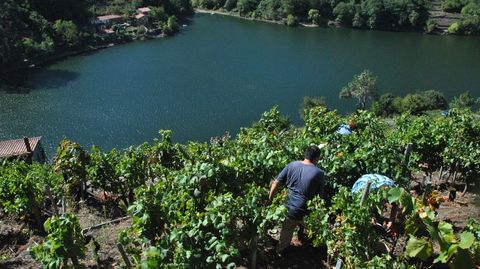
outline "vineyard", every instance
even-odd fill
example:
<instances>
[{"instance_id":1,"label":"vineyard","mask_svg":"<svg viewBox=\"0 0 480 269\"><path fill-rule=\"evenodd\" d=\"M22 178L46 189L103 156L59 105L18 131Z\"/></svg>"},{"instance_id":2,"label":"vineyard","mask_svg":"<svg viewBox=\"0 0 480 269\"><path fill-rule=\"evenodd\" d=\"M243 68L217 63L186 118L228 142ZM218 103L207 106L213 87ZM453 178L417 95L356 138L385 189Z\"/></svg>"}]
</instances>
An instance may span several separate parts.
<instances>
[{"instance_id":1,"label":"vineyard","mask_svg":"<svg viewBox=\"0 0 480 269\"><path fill-rule=\"evenodd\" d=\"M474 217L460 225L449 220L449 216L439 218L439 210L446 204L454 204L478 188L480 177L480 119L470 110L450 110L448 116L421 115L415 116L404 114L387 121L367 111L358 111L351 115L343 116L321 105L304 112L304 126L296 128L274 108L266 112L250 128L244 128L233 138L228 135L213 138L208 142L173 143L170 131L161 130L158 140L122 150L105 151L97 147L87 151L78 144L68 140L61 141L51 164L45 165L6 160L0 165L0 228L7 223L21 223L20 235L5 230L0 233L0 268L115 268L278 268L297 259L277 256L273 251L285 213L286 189L271 204L267 204L269 184L288 162L300 159L307 145L325 143L318 166L326 171L328 177L325 197L315 197L309 204L310 213L305 218L308 253L317 258L295 268L326 268L338 265L344 268L477 268L480 264L480 234L479 209L472 204L463 204L459 210L467 211ZM397 187L373 190L361 201L361 194L351 194L351 187L358 178L367 173L382 174L395 180ZM105 223L92 223L90 227L82 226L80 214L85 208L104 216ZM94 231L123 223L112 235L116 238L108 245L104 245ZM349 120L355 121L357 128L351 135L341 136L334 131ZM385 228L381 219L394 219L392 227ZM116 253L107 257L98 253ZM372 218L380 224L372 225ZM23 251L19 245L28 246Z\"/></svg>"}]
</instances>

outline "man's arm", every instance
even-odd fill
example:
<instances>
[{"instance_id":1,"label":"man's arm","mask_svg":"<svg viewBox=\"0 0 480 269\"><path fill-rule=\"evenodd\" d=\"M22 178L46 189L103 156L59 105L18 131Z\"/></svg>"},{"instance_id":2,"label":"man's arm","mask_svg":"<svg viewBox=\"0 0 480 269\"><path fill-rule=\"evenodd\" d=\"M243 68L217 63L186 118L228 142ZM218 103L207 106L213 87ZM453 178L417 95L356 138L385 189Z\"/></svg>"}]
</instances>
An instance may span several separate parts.
<instances>
[{"instance_id":1,"label":"man's arm","mask_svg":"<svg viewBox=\"0 0 480 269\"><path fill-rule=\"evenodd\" d=\"M273 198L278 190L280 185L280 183L276 178L275 181L274 179L270 188L268 200L268 204L270 204L272 202Z\"/></svg>"},{"instance_id":2,"label":"man's arm","mask_svg":"<svg viewBox=\"0 0 480 269\"><path fill-rule=\"evenodd\" d=\"M289 165L287 165L280 173L277 177L277 178L272 181L272 184L270 188L268 200L267 204L270 204L272 201L281 184L286 184L286 177L287 179L288 169Z\"/></svg>"}]
</instances>

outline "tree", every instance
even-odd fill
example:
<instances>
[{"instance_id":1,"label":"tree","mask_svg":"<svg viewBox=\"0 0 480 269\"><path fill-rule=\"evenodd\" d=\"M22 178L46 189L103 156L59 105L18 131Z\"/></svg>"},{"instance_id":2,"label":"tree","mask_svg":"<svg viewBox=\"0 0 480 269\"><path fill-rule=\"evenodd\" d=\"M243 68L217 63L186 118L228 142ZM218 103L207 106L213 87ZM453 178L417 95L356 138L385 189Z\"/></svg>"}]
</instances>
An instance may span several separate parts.
<instances>
[{"instance_id":1,"label":"tree","mask_svg":"<svg viewBox=\"0 0 480 269\"><path fill-rule=\"evenodd\" d=\"M319 24L320 20L320 15L319 10L315 9L310 9L308 13L308 18L311 22L315 24Z\"/></svg>"},{"instance_id":2,"label":"tree","mask_svg":"<svg viewBox=\"0 0 480 269\"><path fill-rule=\"evenodd\" d=\"M468 108L474 105L475 101L473 97L471 97L470 93L467 91L466 91L453 99L450 103L450 108L456 108L461 109Z\"/></svg>"},{"instance_id":3,"label":"tree","mask_svg":"<svg viewBox=\"0 0 480 269\"><path fill-rule=\"evenodd\" d=\"M357 98L357 104L359 108L364 109L366 106L368 99L373 100L377 98L377 79L372 72L368 70L364 70L361 74L354 76L353 80L343 87L340 93L339 97L344 99Z\"/></svg>"},{"instance_id":4,"label":"tree","mask_svg":"<svg viewBox=\"0 0 480 269\"><path fill-rule=\"evenodd\" d=\"M315 97L305 96L299 110L300 115L303 120L304 118L306 110L307 111L318 106L327 107L327 105L325 101L323 96L321 97Z\"/></svg>"},{"instance_id":5,"label":"tree","mask_svg":"<svg viewBox=\"0 0 480 269\"><path fill-rule=\"evenodd\" d=\"M224 8L228 11L229 11L235 8L237 4L237 1L235 0L226 0L224 6Z\"/></svg>"},{"instance_id":6,"label":"tree","mask_svg":"<svg viewBox=\"0 0 480 269\"><path fill-rule=\"evenodd\" d=\"M176 17L173 15L168 18L164 31L167 35L170 35L178 31L178 26Z\"/></svg>"},{"instance_id":7,"label":"tree","mask_svg":"<svg viewBox=\"0 0 480 269\"><path fill-rule=\"evenodd\" d=\"M337 22L342 24L351 25L353 18L355 14L355 5L352 3L340 2L333 10L333 14Z\"/></svg>"},{"instance_id":8,"label":"tree","mask_svg":"<svg viewBox=\"0 0 480 269\"><path fill-rule=\"evenodd\" d=\"M442 109L448 108L447 107L447 101L444 96L441 92L434 90L428 90L426 91L425 91L421 94L424 101L425 106L425 110Z\"/></svg>"},{"instance_id":9,"label":"tree","mask_svg":"<svg viewBox=\"0 0 480 269\"><path fill-rule=\"evenodd\" d=\"M431 19L429 19L426 24L426 25L425 29L426 33L431 33L435 30L436 30L438 26L437 22Z\"/></svg>"},{"instance_id":10,"label":"tree","mask_svg":"<svg viewBox=\"0 0 480 269\"><path fill-rule=\"evenodd\" d=\"M53 28L59 40L59 44L60 44L67 47L73 47L79 44L79 35L77 27L73 21L56 20L53 26Z\"/></svg>"},{"instance_id":11,"label":"tree","mask_svg":"<svg viewBox=\"0 0 480 269\"><path fill-rule=\"evenodd\" d=\"M241 16L242 15L246 15L250 12L255 10L258 4L258 1L254 0L238 0L237 3L237 8Z\"/></svg>"},{"instance_id":12,"label":"tree","mask_svg":"<svg viewBox=\"0 0 480 269\"><path fill-rule=\"evenodd\" d=\"M381 116L389 116L393 114L398 113L398 110L394 102L396 97L392 94L391 93L387 93L382 95L381 96L377 101L376 101L372 104L372 108L371 109L376 115Z\"/></svg>"},{"instance_id":13,"label":"tree","mask_svg":"<svg viewBox=\"0 0 480 269\"><path fill-rule=\"evenodd\" d=\"M297 21L296 17L291 14L289 14L286 19L285 24L288 26L296 26L297 22Z\"/></svg>"},{"instance_id":14,"label":"tree","mask_svg":"<svg viewBox=\"0 0 480 269\"><path fill-rule=\"evenodd\" d=\"M153 22L166 21L168 18L168 16L163 6L159 7L152 6L151 9L151 11L149 15L149 20L150 18Z\"/></svg>"}]
</instances>

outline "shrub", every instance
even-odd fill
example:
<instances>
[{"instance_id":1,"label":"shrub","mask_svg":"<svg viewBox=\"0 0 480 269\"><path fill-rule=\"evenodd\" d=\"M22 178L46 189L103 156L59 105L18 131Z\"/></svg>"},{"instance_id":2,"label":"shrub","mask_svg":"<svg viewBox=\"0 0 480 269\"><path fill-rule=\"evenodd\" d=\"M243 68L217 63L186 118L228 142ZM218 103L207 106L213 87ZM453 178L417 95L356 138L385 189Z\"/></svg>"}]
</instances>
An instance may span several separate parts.
<instances>
[{"instance_id":1,"label":"shrub","mask_svg":"<svg viewBox=\"0 0 480 269\"><path fill-rule=\"evenodd\" d=\"M424 92L422 98L424 102L426 111L427 110L440 109L445 109L447 106L447 101L442 93L438 91L434 90L428 90Z\"/></svg>"},{"instance_id":2,"label":"shrub","mask_svg":"<svg viewBox=\"0 0 480 269\"><path fill-rule=\"evenodd\" d=\"M447 30L449 34L458 34L459 32L459 24L460 23L456 22L452 24L448 27L448 30Z\"/></svg>"},{"instance_id":3,"label":"shrub","mask_svg":"<svg viewBox=\"0 0 480 269\"><path fill-rule=\"evenodd\" d=\"M468 2L468 0L444 0L441 5L441 7L444 11L451 12L460 12L463 6L465 6Z\"/></svg>"},{"instance_id":4,"label":"shrub","mask_svg":"<svg viewBox=\"0 0 480 269\"><path fill-rule=\"evenodd\" d=\"M315 24L319 24L320 22L320 15L319 10L315 9L310 9L308 13L308 18L311 22Z\"/></svg>"},{"instance_id":5,"label":"shrub","mask_svg":"<svg viewBox=\"0 0 480 269\"><path fill-rule=\"evenodd\" d=\"M300 115L302 119L304 119L306 112L306 111L318 106L327 107L326 103L323 96L321 97L315 97L305 96L299 110Z\"/></svg>"},{"instance_id":6,"label":"shrub","mask_svg":"<svg viewBox=\"0 0 480 269\"><path fill-rule=\"evenodd\" d=\"M62 216L53 216L44 223L45 230L48 234L43 243L33 248L31 252L33 257L42 263L43 267L48 269L59 268L72 268L68 264L68 259L72 260L73 268L83 268L83 264L78 259L85 259L85 242L79 222L75 215L68 213Z\"/></svg>"},{"instance_id":7,"label":"shrub","mask_svg":"<svg viewBox=\"0 0 480 269\"><path fill-rule=\"evenodd\" d=\"M409 94L403 98L395 96L389 93L382 95L372 106L372 110L376 115L383 116L388 116L394 114L405 112L413 114L417 114L424 111L430 110L441 109L445 109L447 106L447 101L442 93L438 91L434 90L426 90L428 91L418 92L413 94Z\"/></svg>"},{"instance_id":8,"label":"shrub","mask_svg":"<svg viewBox=\"0 0 480 269\"><path fill-rule=\"evenodd\" d=\"M399 112L395 106L394 102L395 98L394 94L388 93L387 94L383 94L378 100L374 102L372 106L372 110L376 115L383 116L388 116Z\"/></svg>"},{"instance_id":9,"label":"shrub","mask_svg":"<svg viewBox=\"0 0 480 269\"><path fill-rule=\"evenodd\" d=\"M435 21L430 19L431 20L428 20L426 24L425 31L427 33L431 33L436 29L438 25Z\"/></svg>"},{"instance_id":10,"label":"shrub","mask_svg":"<svg viewBox=\"0 0 480 269\"><path fill-rule=\"evenodd\" d=\"M450 103L450 108L456 108L461 109L468 108L473 106L475 102L468 91L466 91L453 99Z\"/></svg>"},{"instance_id":11,"label":"shrub","mask_svg":"<svg viewBox=\"0 0 480 269\"><path fill-rule=\"evenodd\" d=\"M296 26L297 24L297 18L291 14L289 14L286 19L285 24L288 26Z\"/></svg>"}]
</instances>

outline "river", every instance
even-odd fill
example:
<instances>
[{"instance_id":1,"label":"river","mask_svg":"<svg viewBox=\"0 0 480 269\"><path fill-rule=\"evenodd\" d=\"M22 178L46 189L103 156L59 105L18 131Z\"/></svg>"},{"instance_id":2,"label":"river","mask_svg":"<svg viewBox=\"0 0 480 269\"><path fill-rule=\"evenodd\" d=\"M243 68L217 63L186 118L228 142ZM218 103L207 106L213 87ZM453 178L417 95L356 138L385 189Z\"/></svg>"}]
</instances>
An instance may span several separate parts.
<instances>
[{"instance_id":1,"label":"river","mask_svg":"<svg viewBox=\"0 0 480 269\"><path fill-rule=\"evenodd\" d=\"M433 89L443 91L448 99L468 89L475 96L480 96L480 37L433 36L416 33L400 33L346 29L312 28L289 28L280 25L250 21L218 15L197 14L189 25L174 37L126 44L117 46L87 55L73 57L34 71L24 80L31 86L26 90L0 91L0 140L28 136L42 135L44 145L50 158L61 137L66 137L80 143L88 148L95 144L107 149L114 147L122 148L158 138L158 129L173 129L175 141L184 142L191 140L205 141L228 131L234 134L243 126L248 126L260 117L261 113L278 104L281 113L290 116L294 123L301 124L297 109L304 96L324 96L328 104L342 112L353 111L355 103L338 99L339 90L357 74L368 68L378 76L379 88L382 93L404 94L418 90Z\"/></svg>"}]
</instances>

